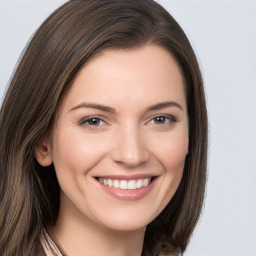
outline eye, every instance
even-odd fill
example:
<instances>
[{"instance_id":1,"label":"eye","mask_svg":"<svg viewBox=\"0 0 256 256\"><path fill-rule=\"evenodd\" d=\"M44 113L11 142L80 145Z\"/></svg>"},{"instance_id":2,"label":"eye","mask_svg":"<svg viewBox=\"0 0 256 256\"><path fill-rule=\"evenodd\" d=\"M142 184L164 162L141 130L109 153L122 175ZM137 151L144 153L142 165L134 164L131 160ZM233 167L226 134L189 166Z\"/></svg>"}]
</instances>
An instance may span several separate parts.
<instances>
[{"instance_id":1,"label":"eye","mask_svg":"<svg viewBox=\"0 0 256 256\"><path fill-rule=\"evenodd\" d=\"M157 116L152 119L149 123L151 124L158 125L166 125L171 123L176 122L176 118L172 116L168 115L169 116L160 115L162 116Z\"/></svg>"},{"instance_id":2,"label":"eye","mask_svg":"<svg viewBox=\"0 0 256 256\"><path fill-rule=\"evenodd\" d=\"M98 127L103 125L107 123L100 118L96 117L91 117L89 118L84 118L79 121L80 126L81 125L85 125L93 127Z\"/></svg>"},{"instance_id":3,"label":"eye","mask_svg":"<svg viewBox=\"0 0 256 256\"><path fill-rule=\"evenodd\" d=\"M168 121L169 121L166 117L162 116L160 116L153 119L153 120L155 124L165 124L167 120Z\"/></svg>"}]
</instances>

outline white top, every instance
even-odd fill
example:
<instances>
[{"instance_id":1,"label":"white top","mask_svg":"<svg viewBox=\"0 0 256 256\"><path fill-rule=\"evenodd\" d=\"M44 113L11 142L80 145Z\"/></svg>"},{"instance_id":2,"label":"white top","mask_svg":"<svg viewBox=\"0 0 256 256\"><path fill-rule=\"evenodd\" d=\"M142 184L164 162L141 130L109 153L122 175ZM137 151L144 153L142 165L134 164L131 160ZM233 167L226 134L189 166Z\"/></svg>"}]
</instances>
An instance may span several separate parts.
<instances>
[{"instance_id":1,"label":"white top","mask_svg":"<svg viewBox=\"0 0 256 256\"><path fill-rule=\"evenodd\" d=\"M41 238L41 243L43 248L46 255L47 256L64 256L59 250L58 248L53 241L45 229L44 228Z\"/></svg>"}]
</instances>

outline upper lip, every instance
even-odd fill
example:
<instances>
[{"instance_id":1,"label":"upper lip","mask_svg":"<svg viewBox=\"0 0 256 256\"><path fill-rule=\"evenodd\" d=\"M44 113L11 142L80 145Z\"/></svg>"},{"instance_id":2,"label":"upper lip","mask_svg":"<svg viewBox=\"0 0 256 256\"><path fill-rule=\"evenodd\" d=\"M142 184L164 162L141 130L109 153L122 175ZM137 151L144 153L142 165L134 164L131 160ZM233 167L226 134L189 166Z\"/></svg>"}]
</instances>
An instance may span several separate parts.
<instances>
[{"instance_id":1,"label":"upper lip","mask_svg":"<svg viewBox=\"0 0 256 256\"><path fill-rule=\"evenodd\" d=\"M113 179L122 180L134 180L141 179L150 178L158 176L159 175L149 174L136 174L122 175L115 174L111 175L103 175L95 176L95 178L111 179L115 180Z\"/></svg>"}]
</instances>

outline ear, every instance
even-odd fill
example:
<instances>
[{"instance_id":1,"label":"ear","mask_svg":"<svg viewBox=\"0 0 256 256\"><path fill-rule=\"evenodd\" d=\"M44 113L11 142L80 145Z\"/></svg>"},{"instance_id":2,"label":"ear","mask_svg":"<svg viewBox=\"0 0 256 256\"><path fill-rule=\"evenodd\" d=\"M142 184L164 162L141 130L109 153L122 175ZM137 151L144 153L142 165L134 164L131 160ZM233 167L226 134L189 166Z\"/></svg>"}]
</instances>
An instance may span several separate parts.
<instances>
[{"instance_id":1,"label":"ear","mask_svg":"<svg viewBox=\"0 0 256 256\"><path fill-rule=\"evenodd\" d=\"M34 156L40 165L44 167L49 166L51 165L53 161L51 151L51 145L49 139L50 138L45 138L35 147L34 152Z\"/></svg>"}]
</instances>

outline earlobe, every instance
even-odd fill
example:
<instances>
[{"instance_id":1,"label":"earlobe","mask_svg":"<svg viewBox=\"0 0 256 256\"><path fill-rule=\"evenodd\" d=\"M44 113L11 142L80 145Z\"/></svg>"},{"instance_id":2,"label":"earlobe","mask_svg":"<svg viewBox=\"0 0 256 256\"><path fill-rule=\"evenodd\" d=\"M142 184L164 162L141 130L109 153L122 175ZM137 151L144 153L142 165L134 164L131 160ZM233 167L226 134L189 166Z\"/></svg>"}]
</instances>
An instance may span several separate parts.
<instances>
[{"instance_id":1,"label":"earlobe","mask_svg":"<svg viewBox=\"0 0 256 256\"><path fill-rule=\"evenodd\" d=\"M48 138L43 140L35 147L34 152L34 156L38 162L41 166L46 167L51 165L53 161L52 159L51 148L49 141L49 139Z\"/></svg>"}]
</instances>

